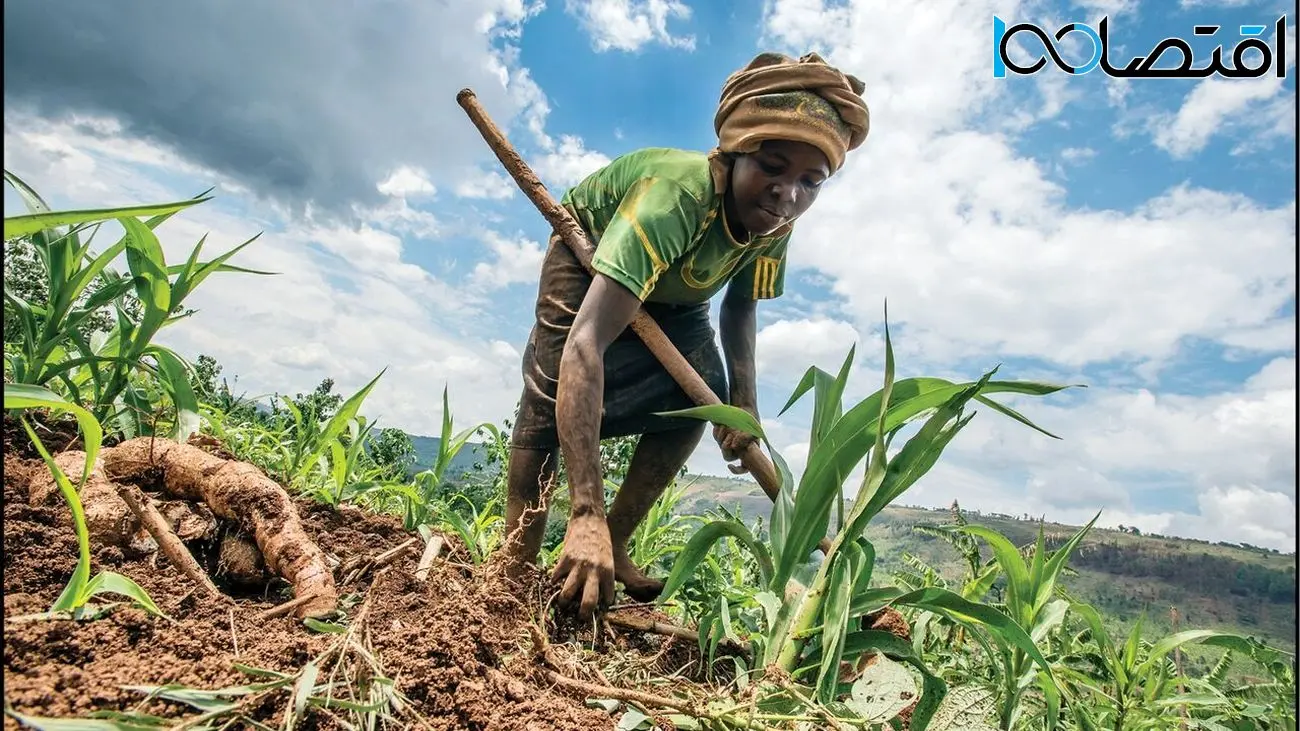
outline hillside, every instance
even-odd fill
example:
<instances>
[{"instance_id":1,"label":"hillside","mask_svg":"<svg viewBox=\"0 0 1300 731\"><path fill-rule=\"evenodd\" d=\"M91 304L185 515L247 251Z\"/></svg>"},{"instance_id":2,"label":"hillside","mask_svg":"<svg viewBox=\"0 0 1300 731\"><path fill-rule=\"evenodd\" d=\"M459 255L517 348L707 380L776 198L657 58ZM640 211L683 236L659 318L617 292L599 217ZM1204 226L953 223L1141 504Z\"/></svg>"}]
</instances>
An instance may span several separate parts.
<instances>
[{"instance_id":1,"label":"hillside","mask_svg":"<svg viewBox=\"0 0 1300 731\"><path fill-rule=\"evenodd\" d=\"M1151 634L1172 632L1170 607L1177 607L1181 625L1241 632L1290 650L1296 647L1296 556L1241 546L1162 536L1146 536L1095 527L1085 539L1069 563L1078 573L1065 579L1067 592L1098 607L1119 624L1130 625L1146 609ZM868 528L868 537L877 549L878 570L889 572L903 569L902 555L912 553L951 580L959 578L964 564L958 554L943 541L912 530L915 524L949 522L950 510L891 505ZM766 524L772 505L756 484L746 479L691 475L681 482L688 486L679 507L680 512L702 513L720 505L743 516L748 524L761 517ZM996 529L1018 546L1034 542L1039 522L967 510L966 520ZM1049 546L1076 531L1077 527L1048 522L1043 525Z\"/></svg>"}]
</instances>

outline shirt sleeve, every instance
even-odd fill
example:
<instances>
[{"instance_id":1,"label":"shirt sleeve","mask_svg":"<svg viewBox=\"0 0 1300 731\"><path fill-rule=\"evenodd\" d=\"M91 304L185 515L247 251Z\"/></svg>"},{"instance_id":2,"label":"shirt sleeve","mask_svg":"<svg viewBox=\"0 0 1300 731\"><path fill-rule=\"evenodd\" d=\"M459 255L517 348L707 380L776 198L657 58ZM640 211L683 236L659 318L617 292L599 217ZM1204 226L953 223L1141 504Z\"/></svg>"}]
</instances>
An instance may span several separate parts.
<instances>
[{"instance_id":1,"label":"shirt sleeve","mask_svg":"<svg viewBox=\"0 0 1300 731\"><path fill-rule=\"evenodd\" d=\"M788 235L768 246L754 259L737 272L732 281L732 286L737 287L740 292L748 295L752 300L775 299L783 294L786 265L786 255Z\"/></svg>"},{"instance_id":2,"label":"shirt sleeve","mask_svg":"<svg viewBox=\"0 0 1300 731\"><path fill-rule=\"evenodd\" d=\"M615 215L601 235L593 260L593 269L618 281L644 301L652 291L659 276L684 254L696 234L701 215L701 208L692 196L675 181L665 179L645 178L632 185L620 203Z\"/></svg>"}]
</instances>

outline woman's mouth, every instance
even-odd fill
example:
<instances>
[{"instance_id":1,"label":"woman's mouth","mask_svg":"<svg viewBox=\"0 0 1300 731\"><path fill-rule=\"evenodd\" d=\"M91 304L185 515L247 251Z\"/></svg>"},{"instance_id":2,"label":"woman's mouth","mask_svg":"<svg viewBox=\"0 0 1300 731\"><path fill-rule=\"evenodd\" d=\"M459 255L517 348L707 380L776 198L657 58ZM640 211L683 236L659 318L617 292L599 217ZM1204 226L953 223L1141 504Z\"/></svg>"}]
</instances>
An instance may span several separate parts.
<instances>
[{"instance_id":1,"label":"woman's mouth","mask_svg":"<svg viewBox=\"0 0 1300 731\"><path fill-rule=\"evenodd\" d=\"M761 230L764 233L769 232L776 229L786 221L786 217L780 215L760 206L755 209L755 216L762 225Z\"/></svg>"}]
</instances>

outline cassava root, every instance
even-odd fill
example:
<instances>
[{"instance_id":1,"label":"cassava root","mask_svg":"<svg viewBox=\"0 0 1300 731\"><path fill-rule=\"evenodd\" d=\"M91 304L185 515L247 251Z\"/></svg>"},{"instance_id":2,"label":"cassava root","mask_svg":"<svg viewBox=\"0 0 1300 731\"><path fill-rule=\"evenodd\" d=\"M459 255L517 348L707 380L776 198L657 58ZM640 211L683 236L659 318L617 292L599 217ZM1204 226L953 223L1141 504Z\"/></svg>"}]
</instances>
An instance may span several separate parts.
<instances>
[{"instance_id":1,"label":"cassava root","mask_svg":"<svg viewBox=\"0 0 1300 731\"><path fill-rule=\"evenodd\" d=\"M163 490L175 496L204 503L218 516L237 522L242 530L252 535L269 569L290 582L297 597L313 595L313 599L297 608L297 617L319 617L333 612L337 605L337 590L323 551L307 536L292 501L284 489L251 464L223 459L191 445L153 437L139 437L103 451L104 472L112 480L124 480L139 477L154 469L161 471Z\"/></svg>"},{"instance_id":2,"label":"cassava root","mask_svg":"<svg viewBox=\"0 0 1300 731\"><path fill-rule=\"evenodd\" d=\"M293 503L286 491L251 464L223 459L194 446L156 437L139 437L102 450L80 494L91 539L143 555L160 549L159 543L119 492L121 483L139 481L154 472L161 476L161 487L167 494L195 503L161 502L156 511L179 540L214 536L216 527L214 515L234 522L255 541L259 556L249 562L248 578L258 575L263 566L291 583L295 596L312 598L296 606L299 618L324 616L336 610L338 595L333 576L323 551L307 536ZM44 470L29 483L29 502L35 506L51 500L58 491L52 476ZM69 450L54 457L56 463L75 484L84 470L85 452ZM222 546L223 556L239 546L240 538L225 536ZM184 559L165 549L169 559L184 563Z\"/></svg>"}]
</instances>

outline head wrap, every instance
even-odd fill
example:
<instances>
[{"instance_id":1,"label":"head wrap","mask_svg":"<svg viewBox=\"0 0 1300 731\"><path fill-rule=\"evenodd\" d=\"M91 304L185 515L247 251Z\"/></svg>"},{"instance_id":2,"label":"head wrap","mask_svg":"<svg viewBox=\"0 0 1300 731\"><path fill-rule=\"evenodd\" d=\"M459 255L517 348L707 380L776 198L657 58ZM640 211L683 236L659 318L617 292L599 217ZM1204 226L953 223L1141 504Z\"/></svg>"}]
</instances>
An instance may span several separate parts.
<instances>
[{"instance_id":1,"label":"head wrap","mask_svg":"<svg viewBox=\"0 0 1300 731\"><path fill-rule=\"evenodd\" d=\"M716 191L723 192L730 168L720 153L750 153L756 151L764 140L786 140L804 142L820 149L826 156L833 174L841 167L847 152L861 146L869 131L869 110L861 95L865 89L864 82L829 65L815 52L797 59L778 53L761 53L746 66L731 75L724 84L714 124L720 142L710 156Z\"/></svg>"}]
</instances>

